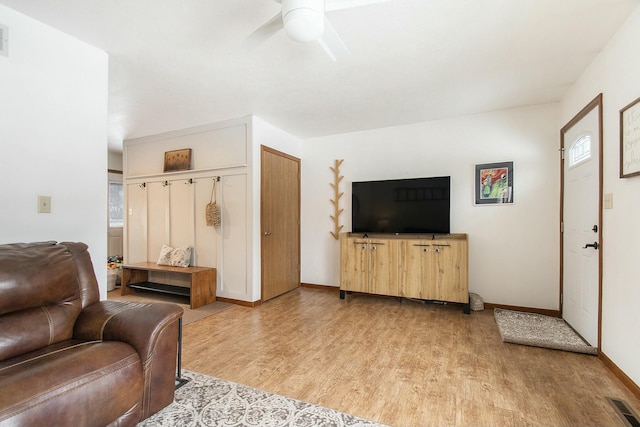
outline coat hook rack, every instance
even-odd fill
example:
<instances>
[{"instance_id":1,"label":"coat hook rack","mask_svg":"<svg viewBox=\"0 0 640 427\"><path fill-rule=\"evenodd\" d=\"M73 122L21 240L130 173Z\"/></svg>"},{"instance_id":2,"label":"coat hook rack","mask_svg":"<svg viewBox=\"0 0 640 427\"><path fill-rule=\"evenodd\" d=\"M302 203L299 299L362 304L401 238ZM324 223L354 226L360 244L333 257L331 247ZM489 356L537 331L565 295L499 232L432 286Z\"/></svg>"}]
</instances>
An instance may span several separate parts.
<instances>
[{"instance_id":1,"label":"coat hook rack","mask_svg":"<svg viewBox=\"0 0 640 427\"><path fill-rule=\"evenodd\" d=\"M139 184L139 188L144 189L146 188L146 184L144 181L143 183Z\"/></svg>"},{"instance_id":2,"label":"coat hook rack","mask_svg":"<svg viewBox=\"0 0 640 427\"><path fill-rule=\"evenodd\" d=\"M339 208L339 202L344 193L339 191L339 183L343 180L344 176L340 176L340 167L344 160L345 159L335 159L334 166L330 168L334 175L334 182L329 184L333 188L334 192L334 198L329 200L334 208L334 215L330 215L330 217L334 223L334 230L330 232L334 239L338 240L340 231L344 226L339 224L339 216L343 213L344 209Z\"/></svg>"},{"instance_id":3,"label":"coat hook rack","mask_svg":"<svg viewBox=\"0 0 640 427\"><path fill-rule=\"evenodd\" d=\"M187 185L193 184L193 179L191 178L189 179L184 183Z\"/></svg>"},{"instance_id":4,"label":"coat hook rack","mask_svg":"<svg viewBox=\"0 0 640 427\"><path fill-rule=\"evenodd\" d=\"M213 179L215 182L220 182L220 178L222 177L219 176L214 176Z\"/></svg>"}]
</instances>

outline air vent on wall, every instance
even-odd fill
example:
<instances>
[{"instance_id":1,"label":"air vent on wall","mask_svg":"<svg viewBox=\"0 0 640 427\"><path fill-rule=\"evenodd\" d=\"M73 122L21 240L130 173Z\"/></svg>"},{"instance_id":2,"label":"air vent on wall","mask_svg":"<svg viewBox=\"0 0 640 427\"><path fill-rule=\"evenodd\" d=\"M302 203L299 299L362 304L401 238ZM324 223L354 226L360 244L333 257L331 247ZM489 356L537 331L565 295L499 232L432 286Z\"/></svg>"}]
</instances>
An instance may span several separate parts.
<instances>
[{"instance_id":1,"label":"air vent on wall","mask_svg":"<svg viewBox=\"0 0 640 427\"><path fill-rule=\"evenodd\" d=\"M9 56L9 29L10 28L5 25L0 24L0 55Z\"/></svg>"},{"instance_id":2,"label":"air vent on wall","mask_svg":"<svg viewBox=\"0 0 640 427\"><path fill-rule=\"evenodd\" d=\"M8 56L8 27L0 24L0 55Z\"/></svg>"}]
</instances>

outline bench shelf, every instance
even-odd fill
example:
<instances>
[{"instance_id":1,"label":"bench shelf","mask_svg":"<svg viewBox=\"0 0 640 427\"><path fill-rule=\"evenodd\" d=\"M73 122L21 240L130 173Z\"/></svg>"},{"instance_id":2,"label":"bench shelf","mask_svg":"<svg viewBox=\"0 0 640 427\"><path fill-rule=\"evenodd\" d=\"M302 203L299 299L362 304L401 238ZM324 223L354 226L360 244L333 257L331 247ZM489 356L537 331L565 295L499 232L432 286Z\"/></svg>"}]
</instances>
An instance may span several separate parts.
<instances>
[{"instance_id":1,"label":"bench shelf","mask_svg":"<svg viewBox=\"0 0 640 427\"><path fill-rule=\"evenodd\" d=\"M216 269L208 267L177 267L157 265L156 263L146 262L142 263L123 265L122 270L122 278L121 295L134 294L136 289L189 297L190 301L190 307L193 309L216 301ZM149 280L149 272L155 272L175 274L188 276L189 286L179 286L168 284L154 282Z\"/></svg>"}]
</instances>

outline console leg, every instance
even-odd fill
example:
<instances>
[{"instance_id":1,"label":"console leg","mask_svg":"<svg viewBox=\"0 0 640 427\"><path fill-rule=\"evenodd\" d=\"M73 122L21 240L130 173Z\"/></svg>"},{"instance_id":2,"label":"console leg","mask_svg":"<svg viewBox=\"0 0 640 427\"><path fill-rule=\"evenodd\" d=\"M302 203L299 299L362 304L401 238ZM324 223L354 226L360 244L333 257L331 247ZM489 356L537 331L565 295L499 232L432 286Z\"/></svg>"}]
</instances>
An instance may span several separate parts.
<instances>
[{"instance_id":1,"label":"console leg","mask_svg":"<svg viewBox=\"0 0 640 427\"><path fill-rule=\"evenodd\" d=\"M344 290L340 290L340 299L345 299L345 292Z\"/></svg>"},{"instance_id":2,"label":"console leg","mask_svg":"<svg viewBox=\"0 0 640 427\"><path fill-rule=\"evenodd\" d=\"M463 310L464 314L465 314L469 315L471 310L470 309L470 303L465 303L463 306Z\"/></svg>"}]
</instances>

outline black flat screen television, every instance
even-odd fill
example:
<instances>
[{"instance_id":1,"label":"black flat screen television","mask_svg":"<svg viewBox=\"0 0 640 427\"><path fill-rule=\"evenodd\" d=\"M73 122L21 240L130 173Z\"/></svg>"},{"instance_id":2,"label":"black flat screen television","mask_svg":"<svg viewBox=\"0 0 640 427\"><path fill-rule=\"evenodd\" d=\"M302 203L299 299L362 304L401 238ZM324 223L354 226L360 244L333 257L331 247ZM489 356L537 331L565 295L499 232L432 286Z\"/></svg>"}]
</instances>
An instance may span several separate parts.
<instances>
[{"instance_id":1,"label":"black flat screen television","mask_svg":"<svg viewBox=\"0 0 640 427\"><path fill-rule=\"evenodd\" d=\"M359 233L385 233L450 234L450 176L436 177L358 182L352 182L352 232Z\"/></svg>"}]
</instances>

